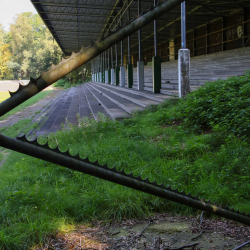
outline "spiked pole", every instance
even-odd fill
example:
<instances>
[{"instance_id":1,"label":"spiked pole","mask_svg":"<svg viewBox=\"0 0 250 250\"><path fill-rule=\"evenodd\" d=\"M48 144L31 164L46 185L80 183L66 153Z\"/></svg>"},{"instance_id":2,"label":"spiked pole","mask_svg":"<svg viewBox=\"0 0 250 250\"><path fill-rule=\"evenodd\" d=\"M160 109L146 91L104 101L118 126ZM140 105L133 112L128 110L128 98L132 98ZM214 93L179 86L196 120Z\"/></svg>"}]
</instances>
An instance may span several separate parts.
<instances>
[{"instance_id":1,"label":"spiked pole","mask_svg":"<svg viewBox=\"0 0 250 250\"><path fill-rule=\"evenodd\" d=\"M67 59L62 59L61 63L57 66L52 65L51 69L47 72L42 72L41 77L37 79L31 79L30 83L24 87L21 86L17 92L11 93L11 97L6 100L0 104L0 117L12 109L17 106L55 82L76 69L85 63L86 63L97 56L101 53L140 29L151 22L172 9L181 4L184 0L169 0L156 7L151 11L124 27L108 37L103 41L99 42L95 44L91 44L89 48L82 48L79 53L72 53L71 57Z\"/></svg>"},{"instance_id":2,"label":"spiked pole","mask_svg":"<svg viewBox=\"0 0 250 250\"><path fill-rule=\"evenodd\" d=\"M115 167L111 169L106 165L101 166L98 162L90 162L88 158L84 159L80 158L79 153L75 156L70 155L69 150L62 153L58 147L54 149L49 148L48 143L44 145L40 145L36 139L32 141L28 141L24 135L19 137L17 140L0 134L0 146L40 159L87 174L115 183L137 190L166 199L204 211L236 221L245 224L250 225L250 219L249 214L240 213L240 212L233 209L229 210L227 207L223 208L215 204L211 204L210 201L205 201L184 192L179 192L177 189L172 191L171 187L165 187L164 184L159 185L156 181L151 182L147 179L143 180L140 176L136 178L133 173L127 174L124 170L118 171Z\"/></svg>"}]
</instances>

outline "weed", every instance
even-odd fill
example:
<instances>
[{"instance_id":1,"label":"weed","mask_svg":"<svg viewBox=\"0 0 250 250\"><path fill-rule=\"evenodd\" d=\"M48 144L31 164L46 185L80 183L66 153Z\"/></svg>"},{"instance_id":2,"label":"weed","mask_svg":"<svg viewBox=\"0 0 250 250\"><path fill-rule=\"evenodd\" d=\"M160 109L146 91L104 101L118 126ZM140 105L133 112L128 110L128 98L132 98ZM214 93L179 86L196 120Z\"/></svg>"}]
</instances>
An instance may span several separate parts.
<instances>
[{"instance_id":1,"label":"weed","mask_svg":"<svg viewBox=\"0 0 250 250\"><path fill-rule=\"evenodd\" d=\"M141 175L144 179L148 177L152 181L156 179L158 183L163 183L198 196L232 206L241 210L250 211L249 195L250 191L250 170L249 165L250 157L249 134L240 131L246 127L248 116L243 110L247 110L248 96L248 74L243 77L231 78L226 81L216 81L192 93L183 100L168 100L163 105L152 106L141 112L136 112L131 119L126 119L122 121L114 121L100 114L98 121L91 119L79 119L79 126L68 125L68 129L38 139L43 144L47 139L51 147L59 146L62 152L69 148L72 156L79 151L82 158L89 156L91 161L98 159L100 164L107 162L110 167L116 166L119 170L123 169L127 172L133 172L136 176ZM166 212L190 214L196 210L115 184L20 154L11 151L8 158L3 164L0 170L1 177L0 186L0 248L15 249L28 249L35 245L42 245L48 235L59 229L75 223L97 219L106 220L148 216L152 212ZM213 133L202 133L207 126L212 129ZM13 135L15 127L12 131L4 130L9 135ZM238 131L237 124L245 119ZM232 116L232 111L237 119L230 120Z\"/></svg>"}]
</instances>

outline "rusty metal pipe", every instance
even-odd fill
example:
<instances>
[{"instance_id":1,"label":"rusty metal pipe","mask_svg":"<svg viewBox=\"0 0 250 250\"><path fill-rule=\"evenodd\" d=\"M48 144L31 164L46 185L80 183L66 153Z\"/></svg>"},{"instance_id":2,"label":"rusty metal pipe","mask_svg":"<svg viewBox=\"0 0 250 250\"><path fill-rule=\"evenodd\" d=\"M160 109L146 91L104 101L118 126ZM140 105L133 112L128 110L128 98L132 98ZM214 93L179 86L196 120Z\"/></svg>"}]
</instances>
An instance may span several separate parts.
<instances>
[{"instance_id":1,"label":"rusty metal pipe","mask_svg":"<svg viewBox=\"0 0 250 250\"><path fill-rule=\"evenodd\" d=\"M250 225L250 217L238 211L230 210L218 206L198 199L198 197L193 197L177 190L172 190L171 187L166 188L164 185L159 185L155 182L151 183L148 179L144 180L140 177L134 177L133 174L126 174L124 170L119 172L116 168L110 169L106 165L102 166L97 163L99 162L91 163L88 158L86 159L81 159L78 153L75 157L70 155L69 151L62 152L57 148L53 149L49 148L48 144L44 145L39 145L36 139L30 142L26 139L25 135L20 137L19 140L2 135L0 135L0 146L40 159L87 174L124 186L169 200L175 202L204 211L220 216L245 224Z\"/></svg>"},{"instance_id":2,"label":"rusty metal pipe","mask_svg":"<svg viewBox=\"0 0 250 250\"><path fill-rule=\"evenodd\" d=\"M134 21L133 22L117 31L113 34L108 37L103 41L97 43L87 49L83 49L77 54L73 53L70 59L65 59L57 66L52 65L51 69L47 72L43 72L40 79L38 79L34 82L31 81L27 86L20 88L17 92L13 93L12 92L12 96L0 104L0 117L12 109L36 94L42 90L76 69L86 63L111 47L124 39L167 12L179 5L184 1L182 0L168 0Z\"/></svg>"}]
</instances>

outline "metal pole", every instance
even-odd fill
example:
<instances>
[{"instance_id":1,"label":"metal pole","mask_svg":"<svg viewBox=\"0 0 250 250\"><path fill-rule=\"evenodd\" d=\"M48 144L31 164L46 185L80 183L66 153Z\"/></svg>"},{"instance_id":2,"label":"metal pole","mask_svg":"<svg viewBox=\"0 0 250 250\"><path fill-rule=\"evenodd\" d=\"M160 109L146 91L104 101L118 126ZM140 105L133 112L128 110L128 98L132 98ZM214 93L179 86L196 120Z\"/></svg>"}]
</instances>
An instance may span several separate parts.
<instances>
[{"instance_id":1,"label":"metal pole","mask_svg":"<svg viewBox=\"0 0 250 250\"><path fill-rule=\"evenodd\" d=\"M131 47L130 42L130 36L128 36L128 64L132 63L131 62L130 47ZM128 6L128 21L130 21L130 9ZM129 2L128 3L129 5Z\"/></svg>"},{"instance_id":2,"label":"metal pole","mask_svg":"<svg viewBox=\"0 0 250 250\"><path fill-rule=\"evenodd\" d=\"M111 49L111 67L113 70L113 47L109 48Z\"/></svg>"},{"instance_id":3,"label":"metal pole","mask_svg":"<svg viewBox=\"0 0 250 250\"><path fill-rule=\"evenodd\" d=\"M37 139L29 143L25 137L26 136L15 139L0 134L0 146L40 159L78 171L93 176L109 181L153 195L163 198L204 211L249 225L250 225L250 216L243 213L240 213L232 208L231 211L227 208L223 208L214 204L199 199L199 197L195 197L186 194L177 190L172 190L171 187L165 187L165 185L160 185L156 182L150 182L148 178L144 181L140 176L134 177L134 173L130 174L126 174L124 170L118 171L116 167L110 169L107 164L100 166L97 161L92 165L88 158L82 160L79 155L71 156L68 149L65 153L60 151L58 147L54 149L49 148L48 143L42 146L38 144Z\"/></svg>"},{"instance_id":4,"label":"metal pole","mask_svg":"<svg viewBox=\"0 0 250 250\"><path fill-rule=\"evenodd\" d=\"M182 49L185 49L186 47L186 14L185 1L181 3L181 27L182 43Z\"/></svg>"},{"instance_id":5,"label":"metal pole","mask_svg":"<svg viewBox=\"0 0 250 250\"><path fill-rule=\"evenodd\" d=\"M123 41L121 41L121 66L123 66Z\"/></svg>"},{"instance_id":6,"label":"metal pole","mask_svg":"<svg viewBox=\"0 0 250 250\"><path fill-rule=\"evenodd\" d=\"M138 37L139 51L138 50L139 56L139 61L141 61L141 29L139 29L138 32ZM141 5L140 0L138 0L138 17L141 13Z\"/></svg>"},{"instance_id":7,"label":"metal pole","mask_svg":"<svg viewBox=\"0 0 250 250\"><path fill-rule=\"evenodd\" d=\"M107 69L106 65L107 67L107 62L106 51L105 52L105 70Z\"/></svg>"},{"instance_id":8,"label":"metal pole","mask_svg":"<svg viewBox=\"0 0 250 250\"><path fill-rule=\"evenodd\" d=\"M104 54L102 52L102 71L104 71Z\"/></svg>"},{"instance_id":9,"label":"metal pole","mask_svg":"<svg viewBox=\"0 0 250 250\"><path fill-rule=\"evenodd\" d=\"M109 48L108 50L108 69L110 69L110 63L109 52Z\"/></svg>"},{"instance_id":10,"label":"metal pole","mask_svg":"<svg viewBox=\"0 0 250 250\"><path fill-rule=\"evenodd\" d=\"M154 42L155 52L155 56L158 56L157 41L157 21L155 18L154 23ZM154 6L156 6L157 2L157 0L154 0Z\"/></svg>"},{"instance_id":11,"label":"metal pole","mask_svg":"<svg viewBox=\"0 0 250 250\"><path fill-rule=\"evenodd\" d=\"M118 57L117 48L117 44L115 44L115 48L116 60L116 69L118 66Z\"/></svg>"}]
</instances>

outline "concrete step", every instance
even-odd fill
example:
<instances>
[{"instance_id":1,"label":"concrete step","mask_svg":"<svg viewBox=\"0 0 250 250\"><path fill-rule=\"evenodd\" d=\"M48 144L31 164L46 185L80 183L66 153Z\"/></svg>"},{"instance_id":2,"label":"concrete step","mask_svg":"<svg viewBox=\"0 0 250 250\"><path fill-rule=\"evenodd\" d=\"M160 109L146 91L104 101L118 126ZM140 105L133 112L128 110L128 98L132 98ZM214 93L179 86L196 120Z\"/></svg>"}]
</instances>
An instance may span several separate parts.
<instances>
[{"instance_id":1,"label":"concrete step","mask_svg":"<svg viewBox=\"0 0 250 250\"><path fill-rule=\"evenodd\" d=\"M26 132L26 136L31 136L29 135L36 137L45 133L43 132L45 131L41 130L45 123L46 123L47 119L57 106L60 102L60 99L66 94L68 90L65 90L55 97L53 101L52 101L46 105L41 109L39 114L35 116L34 115L31 124L28 125L35 124L37 125L33 128L27 133Z\"/></svg>"},{"instance_id":2,"label":"concrete step","mask_svg":"<svg viewBox=\"0 0 250 250\"><path fill-rule=\"evenodd\" d=\"M109 99L103 95L92 86L90 81L87 85L85 82L85 85L88 89L98 101L110 116L113 119L122 119L131 117L131 115L129 114L114 103Z\"/></svg>"},{"instance_id":3,"label":"concrete step","mask_svg":"<svg viewBox=\"0 0 250 250\"><path fill-rule=\"evenodd\" d=\"M132 94L132 93L122 91L117 88L115 89L111 88L108 86L104 86L97 83L91 83L98 87L103 89L109 91L109 92L119 96L132 102L136 104L141 106L142 107L146 107L150 105L155 105L160 103L145 97Z\"/></svg>"},{"instance_id":4,"label":"concrete step","mask_svg":"<svg viewBox=\"0 0 250 250\"><path fill-rule=\"evenodd\" d=\"M161 103L162 101L163 103L165 99L169 99L172 98L168 96L163 94L154 94L151 90L150 92L146 91L140 91L130 88L130 89L119 86L115 86L109 85L108 86L109 87L114 89L118 89L120 91L127 92L135 95L142 96L149 99L154 100ZM107 86L107 85L108 84L102 83L97 83L104 86Z\"/></svg>"},{"instance_id":5,"label":"concrete step","mask_svg":"<svg viewBox=\"0 0 250 250\"><path fill-rule=\"evenodd\" d=\"M136 111L139 111L143 109L142 107L137 104L135 104L132 102L128 100L121 97L122 96L117 95L112 92L109 91L101 86L98 85L94 83L92 83L89 85L101 94L106 97L111 101L124 110L128 113L131 114Z\"/></svg>"},{"instance_id":6,"label":"concrete step","mask_svg":"<svg viewBox=\"0 0 250 250\"><path fill-rule=\"evenodd\" d=\"M85 116L86 117L91 117L91 112L87 103L84 92L81 91L80 86L76 87L70 88L63 97L59 99L55 106L54 110L49 115L47 120L41 128L37 133L37 135L41 135L46 133L55 132L61 129L65 124L66 119L71 123L77 126L78 122L77 113L81 117Z\"/></svg>"},{"instance_id":7,"label":"concrete step","mask_svg":"<svg viewBox=\"0 0 250 250\"><path fill-rule=\"evenodd\" d=\"M161 88L160 93L165 94L170 96L174 96L178 97L179 95L179 91L177 90L170 90L172 91L168 90L162 89Z\"/></svg>"},{"instance_id":8,"label":"concrete step","mask_svg":"<svg viewBox=\"0 0 250 250\"><path fill-rule=\"evenodd\" d=\"M87 101L92 114L95 120L98 120L98 113L101 113L105 115L105 116L109 116L106 111L101 105L102 104L98 102L93 95L88 89L85 85L81 85L82 89L84 90L85 96Z\"/></svg>"}]
</instances>

